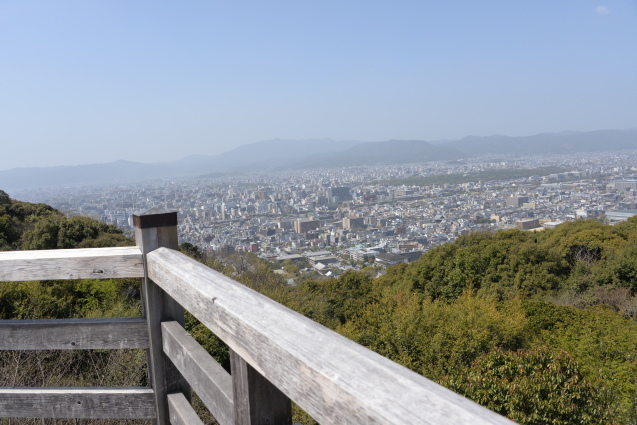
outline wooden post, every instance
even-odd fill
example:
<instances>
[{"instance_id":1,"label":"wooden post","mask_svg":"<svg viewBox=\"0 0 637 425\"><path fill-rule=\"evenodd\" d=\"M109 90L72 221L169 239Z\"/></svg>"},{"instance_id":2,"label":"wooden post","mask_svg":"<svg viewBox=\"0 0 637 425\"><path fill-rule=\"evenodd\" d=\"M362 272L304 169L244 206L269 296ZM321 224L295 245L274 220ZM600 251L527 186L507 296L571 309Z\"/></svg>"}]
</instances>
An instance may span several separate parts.
<instances>
[{"instance_id":1,"label":"wooden post","mask_svg":"<svg viewBox=\"0 0 637 425\"><path fill-rule=\"evenodd\" d=\"M137 246L141 249L144 261L144 278L142 284L142 303L143 315L147 319L150 347L147 352L148 370L148 379L154 391L157 417L154 423L158 425L170 425L167 395L171 393L182 392L189 399L190 391L187 383L163 352L161 322L174 320L184 325L184 309L148 277L146 263L146 254L160 247L178 249L177 218L177 213L156 209L152 209L147 212L133 216L135 228L135 237Z\"/></svg>"},{"instance_id":2,"label":"wooden post","mask_svg":"<svg viewBox=\"0 0 637 425\"><path fill-rule=\"evenodd\" d=\"M292 420L290 399L260 374L235 352L230 349L230 356L233 387L233 397L235 425L291 425Z\"/></svg>"}]
</instances>

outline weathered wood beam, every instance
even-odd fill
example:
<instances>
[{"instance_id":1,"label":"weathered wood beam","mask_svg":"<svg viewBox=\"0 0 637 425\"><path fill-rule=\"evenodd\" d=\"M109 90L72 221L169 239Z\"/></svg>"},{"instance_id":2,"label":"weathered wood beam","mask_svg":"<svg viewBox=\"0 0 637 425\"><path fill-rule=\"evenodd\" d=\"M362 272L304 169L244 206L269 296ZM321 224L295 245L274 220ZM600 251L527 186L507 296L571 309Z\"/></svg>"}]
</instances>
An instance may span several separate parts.
<instances>
[{"instance_id":1,"label":"weathered wood beam","mask_svg":"<svg viewBox=\"0 0 637 425\"><path fill-rule=\"evenodd\" d=\"M147 352L149 382L154 391L156 410L156 417L154 423L158 425L168 425L170 421L167 398L167 394L181 392L189 399L190 395L188 384L175 367L166 357L163 351L161 322L174 320L184 326L184 308L150 279L145 266L145 274L142 283L142 304L143 314L147 321L150 346ZM178 249L177 218L177 212L171 212L151 210L145 213L133 216L135 227L135 237L136 243L144 256L144 263L148 253L160 247L165 247L173 249Z\"/></svg>"},{"instance_id":2,"label":"weathered wood beam","mask_svg":"<svg viewBox=\"0 0 637 425\"><path fill-rule=\"evenodd\" d=\"M149 277L224 341L244 360L323 425L352 424L432 425L436 424L511 425L511 421L379 355L328 329L174 250L160 248L148 254L147 259Z\"/></svg>"},{"instance_id":3,"label":"weathered wood beam","mask_svg":"<svg viewBox=\"0 0 637 425\"><path fill-rule=\"evenodd\" d=\"M194 410L186 398L181 392L167 395L168 401L168 406L169 410L170 422L173 425L203 425L203 423Z\"/></svg>"},{"instance_id":4,"label":"weathered wood beam","mask_svg":"<svg viewBox=\"0 0 637 425\"><path fill-rule=\"evenodd\" d=\"M143 277L144 273L141 250L137 247L118 247L110 248L70 249L29 251L16 251L0 252L0 281L62 280L81 279L103 279L112 278Z\"/></svg>"},{"instance_id":5,"label":"weathered wood beam","mask_svg":"<svg viewBox=\"0 0 637 425\"><path fill-rule=\"evenodd\" d=\"M35 350L68 349L144 349L149 347L148 330L146 320L142 318L111 318L107 319L66 319L44 320L0 320L0 350Z\"/></svg>"},{"instance_id":6,"label":"weathered wood beam","mask_svg":"<svg viewBox=\"0 0 637 425\"><path fill-rule=\"evenodd\" d=\"M220 425L233 425L233 403L232 380L230 374L220 365L185 330L180 324L174 321L162 323L162 339L164 352L184 377Z\"/></svg>"},{"instance_id":7,"label":"weathered wood beam","mask_svg":"<svg viewBox=\"0 0 637 425\"><path fill-rule=\"evenodd\" d=\"M0 388L0 417L7 418L67 418L90 419L151 419L155 417L155 410L152 389L146 388Z\"/></svg>"},{"instance_id":8,"label":"weathered wood beam","mask_svg":"<svg viewBox=\"0 0 637 425\"><path fill-rule=\"evenodd\" d=\"M285 425L292 425L291 400L231 349L230 356L232 374L234 409L234 425L266 425L270 424Z\"/></svg>"}]
</instances>

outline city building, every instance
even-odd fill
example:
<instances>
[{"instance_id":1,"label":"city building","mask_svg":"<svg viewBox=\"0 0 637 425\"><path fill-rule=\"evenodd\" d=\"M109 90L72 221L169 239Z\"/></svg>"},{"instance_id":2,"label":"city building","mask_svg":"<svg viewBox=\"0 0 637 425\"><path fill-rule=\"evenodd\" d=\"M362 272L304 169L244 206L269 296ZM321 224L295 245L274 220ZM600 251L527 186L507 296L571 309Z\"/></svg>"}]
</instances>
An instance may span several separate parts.
<instances>
[{"instance_id":1,"label":"city building","mask_svg":"<svg viewBox=\"0 0 637 425\"><path fill-rule=\"evenodd\" d=\"M528 196L516 195L512 195L506 199L506 205L512 207L522 207L524 203L525 204L530 202Z\"/></svg>"}]
</instances>

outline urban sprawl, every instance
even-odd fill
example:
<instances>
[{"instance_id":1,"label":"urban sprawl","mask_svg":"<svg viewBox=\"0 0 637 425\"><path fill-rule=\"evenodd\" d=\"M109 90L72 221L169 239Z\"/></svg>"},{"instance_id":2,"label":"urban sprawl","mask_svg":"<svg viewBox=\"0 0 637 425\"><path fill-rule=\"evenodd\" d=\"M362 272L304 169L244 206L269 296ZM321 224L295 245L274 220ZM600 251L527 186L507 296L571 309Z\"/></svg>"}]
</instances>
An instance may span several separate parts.
<instances>
[{"instance_id":1,"label":"urban sprawl","mask_svg":"<svg viewBox=\"0 0 637 425\"><path fill-rule=\"evenodd\" d=\"M302 262L308 271L328 276L337 276L349 269L370 266L384 267L402 262L411 262L433 247L472 232L517 228L530 231L540 231L570 220L595 218L612 224L637 214L637 152L595 153L563 155L512 156L498 155L458 161L291 171L247 172L211 178L187 178L134 182L97 186L47 188L20 192L21 199L48 203L69 215L89 216L117 226L132 235L132 215L154 209L178 211L180 243L189 242L205 251L223 254L250 252L274 262Z\"/></svg>"}]
</instances>

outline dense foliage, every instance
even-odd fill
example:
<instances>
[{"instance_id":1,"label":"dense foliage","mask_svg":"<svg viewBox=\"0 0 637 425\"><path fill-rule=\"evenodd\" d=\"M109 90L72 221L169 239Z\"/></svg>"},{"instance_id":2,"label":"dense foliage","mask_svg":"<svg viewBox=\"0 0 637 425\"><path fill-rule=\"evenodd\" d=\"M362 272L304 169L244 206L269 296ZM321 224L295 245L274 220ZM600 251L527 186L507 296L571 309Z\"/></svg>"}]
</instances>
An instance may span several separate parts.
<instances>
[{"instance_id":1,"label":"dense foliage","mask_svg":"<svg viewBox=\"0 0 637 425\"><path fill-rule=\"evenodd\" d=\"M66 217L58 211L45 204L35 204L13 200L4 192L0 189L0 250L25 249L45 249L78 248L119 246L131 245L132 241L124 236L120 230L113 226L85 217Z\"/></svg>"},{"instance_id":2,"label":"dense foliage","mask_svg":"<svg viewBox=\"0 0 637 425\"><path fill-rule=\"evenodd\" d=\"M297 287L273 284L260 290L275 299L385 356L523 424L562 424L637 423L637 319L637 219L611 226L593 220L565 223L552 230L536 233L513 230L464 236L453 243L434 248L414 263L392 266L381 278L372 278L366 272L347 272L337 279L301 282Z\"/></svg>"},{"instance_id":3,"label":"dense foliage","mask_svg":"<svg viewBox=\"0 0 637 425\"><path fill-rule=\"evenodd\" d=\"M637 218L611 227L593 220L566 223L552 230L536 233L514 230L466 235L455 242L434 248L414 263L390 267L382 277L375 277L377 270L350 271L335 279L297 279L297 286L288 285L283 275L272 270L277 267L251 254L224 257L207 255L194 245L182 244L181 251L397 362L522 424L637 424L637 300ZM85 280L72 282L25 282L0 284L0 318L48 318L138 316L140 312L137 280ZM145 381L143 352L95 350L59 353L45 352L0 352L0 386L139 385ZM14 201L0 191L0 249L45 249L133 244L116 229L86 218L67 218L48 206ZM187 328L225 367L229 367L227 347L193 317L187 316ZM282 271L300 277L298 265L284 264ZM312 419L297 411L297 421L309 425Z\"/></svg>"},{"instance_id":4,"label":"dense foliage","mask_svg":"<svg viewBox=\"0 0 637 425\"><path fill-rule=\"evenodd\" d=\"M495 348L477 358L469 368L458 368L452 377L445 378L441 383L455 391L464 394L479 403L521 424L617 424L618 420L609 409L603 408L606 404L604 390L597 383L586 379L579 369L577 362L566 352L545 347L528 350L510 351L499 348Z\"/></svg>"}]
</instances>

